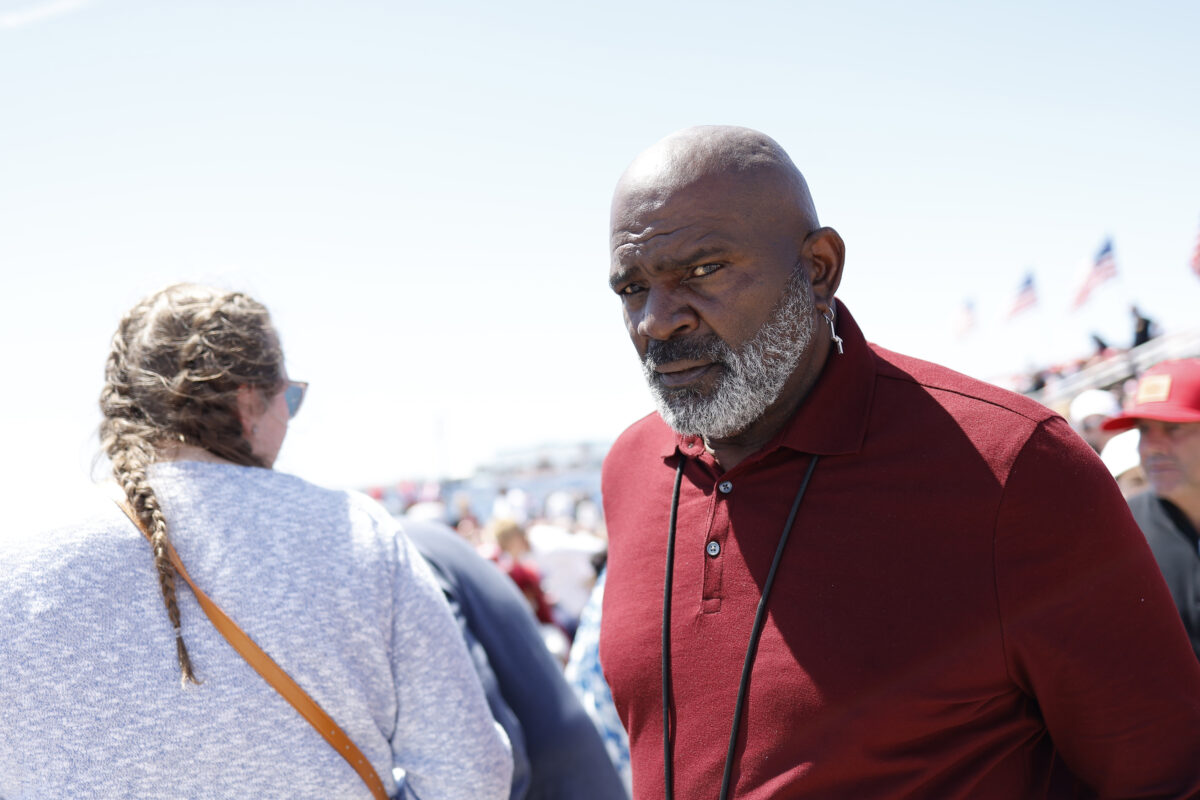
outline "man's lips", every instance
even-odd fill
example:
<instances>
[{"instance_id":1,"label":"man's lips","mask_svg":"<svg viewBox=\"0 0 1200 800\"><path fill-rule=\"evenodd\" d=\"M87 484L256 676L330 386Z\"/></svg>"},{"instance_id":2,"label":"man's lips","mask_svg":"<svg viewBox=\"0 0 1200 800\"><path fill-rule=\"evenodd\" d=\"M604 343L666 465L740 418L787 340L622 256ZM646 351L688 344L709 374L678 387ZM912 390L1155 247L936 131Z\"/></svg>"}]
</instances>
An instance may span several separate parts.
<instances>
[{"instance_id":1,"label":"man's lips","mask_svg":"<svg viewBox=\"0 0 1200 800\"><path fill-rule=\"evenodd\" d=\"M658 374L658 378L661 384L670 388L677 388L685 386L699 380L717 365L713 362L681 361L670 363L656 367L655 370Z\"/></svg>"}]
</instances>

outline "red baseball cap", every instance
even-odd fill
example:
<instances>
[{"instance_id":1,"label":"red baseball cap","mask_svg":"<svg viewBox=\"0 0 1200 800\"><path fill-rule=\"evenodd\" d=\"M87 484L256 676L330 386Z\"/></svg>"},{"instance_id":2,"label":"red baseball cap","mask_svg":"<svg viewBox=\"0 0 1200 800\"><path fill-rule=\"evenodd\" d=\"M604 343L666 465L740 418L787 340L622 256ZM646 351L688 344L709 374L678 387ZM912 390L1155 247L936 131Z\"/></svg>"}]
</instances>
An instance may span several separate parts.
<instances>
[{"instance_id":1,"label":"red baseball cap","mask_svg":"<svg viewBox=\"0 0 1200 800\"><path fill-rule=\"evenodd\" d=\"M1121 413L1104 421L1100 427L1107 431L1118 431L1132 428L1142 419L1181 423L1200 422L1200 359L1195 358L1161 362L1145 372L1139 380L1132 404Z\"/></svg>"}]
</instances>

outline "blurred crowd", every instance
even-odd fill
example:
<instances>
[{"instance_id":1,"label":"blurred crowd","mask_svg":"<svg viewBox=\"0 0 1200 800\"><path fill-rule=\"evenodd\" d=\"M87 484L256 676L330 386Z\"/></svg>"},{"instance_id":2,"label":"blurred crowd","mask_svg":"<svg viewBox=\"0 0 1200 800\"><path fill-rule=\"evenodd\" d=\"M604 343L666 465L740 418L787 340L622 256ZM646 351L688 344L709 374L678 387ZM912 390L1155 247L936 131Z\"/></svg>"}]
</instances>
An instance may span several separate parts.
<instances>
[{"instance_id":1,"label":"blurred crowd","mask_svg":"<svg viewBox=\"0 0 1200 800\"><path fill-rule=\"evenodd\" d=\"M547 646L564 665L581 615L605 562L606 538L597 489L571 488L549 488L540 493L521 485L519 477L511 484L498 485L495 489L463 488L459 482L400 482L391 488L369 487L365 492L403 520L442 523L471 545L479 555L498 566L516 584L542 628ZM599 487L599 469L584 482Z\"/></svg>"},{"instance_id":2,"label":"blurred crowd","mask_svg":"<svg viewBox=\"0 0 1200 800\"><path fill-rule=\"evenodd\" d=\"M1148 343L1161 333L1156 322L1143 313L1137 305L1130 305L1132 328L1130 343L1127 347L1112 343L1095 332L1090 335L1093 347L1090 352L1082 353L1062 363L1042 365L1026 373L1013 377L1009 382L1014 390L1029 394L1036 394L1054 391L1058 385L1091 368L1124 355Z\"/></svg>"},{"instance_id":3,"label":"blurred crowd","mask_svg":"<svg viewBox=\"0 0 1200 800\"><path fill-rule=\"evenodd\" d=\"M402 481L391 487L370 486L365 492L392 512L439 574L447 568L427 546L435 528L460 540L497 573L508 577L529 614L510 614L509 599L497 591L480 601L494 606L473 608L473 619L463 613L461 623L469 631L508 629L481 648L485 674L494 670L498 678L488 697L498 720L505 720L512 697L524 698L529 707L513 709L511 737L518 766L524 759L533 775L528 789L515 780L513 797L565 796L546 791L546 787L568 788L579 797L586 783L598 798L632 794L628 738L619 720L599 660L599 638L607 542L599 494L599 463L575 466L559 475L546 466L532 472L517 472L493 487L461 482ZM525 650L533 630L561 675L553 675ZM592 734L598 734L609 764L599 765L588 755ZM554 747L525 753L521 740L534 737L554 740ZM596 730L581 737L573 714L581 709ZM468 579L474 592L490 585L487 576L478 570ZM554 780L552 761L574 774ZM454 589L445 590L452 607L458 610ZM458 568L468 568L461 555Z\"/></svg>"}]
</instances>

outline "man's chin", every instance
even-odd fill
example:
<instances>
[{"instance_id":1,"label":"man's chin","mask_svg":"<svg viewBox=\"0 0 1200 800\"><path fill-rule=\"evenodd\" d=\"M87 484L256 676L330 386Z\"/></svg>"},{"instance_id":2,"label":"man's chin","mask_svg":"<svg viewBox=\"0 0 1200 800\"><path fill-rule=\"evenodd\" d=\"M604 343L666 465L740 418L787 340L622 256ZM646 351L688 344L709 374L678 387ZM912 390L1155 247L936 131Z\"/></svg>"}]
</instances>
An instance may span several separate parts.
<instances>
[{"instance_id":1,"label":"man's chin","mask_svg":"<svg viewBox=\"0 0 1200 800\"><path fill-rule=\"evenodd\" d=\"M1183 489L1183 482L1178 474L1147 474L1147 483L1157 495L1179 506L1181 500L1187 500L1186 493Z\"/></svg>"},{"instance_id":2,"label":"man's chin","mask_svg":"<svg viewBox=\"0 0 1200 800\"><path fill-rule=\"evenodd\" d=\"M725 430L729 427L727 419L717 420L709 409L699 408L694 404L683 407L667 402L660 398L657 406L660 416L667 425L678 434L686 436L700 436L706 439L724 438L735 434L739 431Z\"/></svg>"},{"instance_id":3,"label":"man's chin","mask_svg":"<svg viewBox=\"0 0 1200 800\"><path fill-rule=\"evenodd\" d=\"M665 386L656 380L650 386L652 395L658 408L664 412L663 417L670 416L685 419L706 413L706 406L713 402L714 392L705 392L693 386L675 388Z\"/></svg>"},{"instance_id":4,"label":"man's chin","mask_svg":"<svg viewBox=\"0 0 1200 800\"><path fill-rule=\"evenodd\" d=\"M680 407L678 401L682 398L668 398L658 394L655 398L658 412L663 421L677 433L684 435L703 435L703 431L696 429L703 426L694 424L697 415L694 407Z\"/></svg>"}]
</instances>

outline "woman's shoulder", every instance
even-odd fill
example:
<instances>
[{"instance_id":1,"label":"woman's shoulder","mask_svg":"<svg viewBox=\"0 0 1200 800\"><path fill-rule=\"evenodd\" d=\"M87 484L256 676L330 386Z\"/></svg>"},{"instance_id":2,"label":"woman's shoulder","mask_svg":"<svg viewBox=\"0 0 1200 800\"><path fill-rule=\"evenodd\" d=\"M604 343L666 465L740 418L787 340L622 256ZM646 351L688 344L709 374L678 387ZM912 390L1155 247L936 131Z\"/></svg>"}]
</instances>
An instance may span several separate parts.
<instances>
[{"instance_id":1,"label":"woman's shoulder","mask_svg":"<svg viewBox=\"0 0 1200 800\"><path fill-rule=\"evenodd\" d=\"M219 508L227 511L256 508L274 512L280 509L296 509L317 518L326 518L331 512L344 511L354 504L351 492L323 487L291 474L264 468L194 461L176 461L154 464L150 472L150 483L167 504L181 506L200 504L208 508Z\"/></svg>"},{"instance_id":2,"label":"woman's shoulder","mask_svg":"<svg viewBox=\"0 0 1200 800\"><path fill-rule=\"evenodd\" d=\"M398 524L381 505L358 491L323 487L291 474L270 469L200 462L172 462L155 465L150 478L167 514L183 537L199 537L218 530L233 540L247 536L256 538L269 531L273 540L287 542L289 548L323 552L331 557L346 550L337 543L353 543L352 551L363 556L363 546L368 546L370 559L386 557L393 550Z\"/></svg>"},{"instance_id":3,"label":"woman's shoulder","mask_svg":"<svg viewBox=\"0 0 1200 800\"><path fill-rule=\"evenodd\" d=\"M109 497L98 486L93 495L77 506L74 518L64 523L7 530L0 536L0 573L6 576L0 583L0 592L6 589L20 591L30 582L43 585L59 576L64 580L79 580L69 576L94 575L127 560L131 551L142 546L142 535L128 520Z\"/></svg>"}]
</instances>

